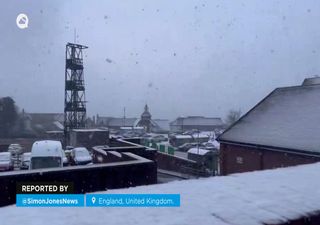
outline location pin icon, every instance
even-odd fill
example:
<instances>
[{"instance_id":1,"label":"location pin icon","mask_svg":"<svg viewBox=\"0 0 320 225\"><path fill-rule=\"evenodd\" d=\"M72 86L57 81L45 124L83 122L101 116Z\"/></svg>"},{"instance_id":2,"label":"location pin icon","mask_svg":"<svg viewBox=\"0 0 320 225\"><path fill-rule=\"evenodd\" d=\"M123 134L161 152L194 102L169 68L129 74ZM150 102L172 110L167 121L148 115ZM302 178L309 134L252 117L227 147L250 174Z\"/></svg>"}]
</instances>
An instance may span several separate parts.
<instances>
[{"instance_id":1,"label":"location pin icon","mask_svg":"<svg viewBox=\"0 0 320 225\"><path fill-rule=\"evenodd\" d=\"M91 197L93 198L91 199L93 204L95 204L96 198L95 197Z\"/></svg>"}]
</instances>

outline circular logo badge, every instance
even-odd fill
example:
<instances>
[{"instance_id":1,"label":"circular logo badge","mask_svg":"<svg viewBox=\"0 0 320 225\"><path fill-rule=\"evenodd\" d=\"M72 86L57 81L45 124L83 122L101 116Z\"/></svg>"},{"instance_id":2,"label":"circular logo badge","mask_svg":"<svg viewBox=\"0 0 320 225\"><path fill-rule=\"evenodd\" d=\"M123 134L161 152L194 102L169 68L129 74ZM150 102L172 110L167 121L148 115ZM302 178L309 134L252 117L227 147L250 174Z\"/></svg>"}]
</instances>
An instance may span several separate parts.
<instances>
[{"instance_id":1,"label":"circular logo badge","mask_svg":"<svg viewBox=\"0 0 320 225\"><path fill-rule=\"evenodd\" d=\"M26 14L21 13L21 14L18 15L16 19L16 23L18 27L18 28L22 29L26 29L28 26L29 19L28 18Z\"/></svg>"}]
</instances>

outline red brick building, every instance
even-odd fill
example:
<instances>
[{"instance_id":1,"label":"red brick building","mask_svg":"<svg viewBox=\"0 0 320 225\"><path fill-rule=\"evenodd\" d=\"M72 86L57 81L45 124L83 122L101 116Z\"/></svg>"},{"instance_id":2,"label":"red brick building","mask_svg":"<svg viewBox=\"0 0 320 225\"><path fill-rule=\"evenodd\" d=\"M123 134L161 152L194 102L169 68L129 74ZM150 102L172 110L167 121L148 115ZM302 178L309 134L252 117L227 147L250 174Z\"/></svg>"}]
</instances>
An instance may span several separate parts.
<instances>
[{"instance_id":1,"label":"red brick building","mask_svg":"<svg viewBox=\"0 0 320 225\"><path fill-rule=\"evenodd\" d=\"M229 128L221 135L218 138L221 144L220 148L221 154L221 174L225 175L233 173L268 169L291 166L316 162L320 160L320 78L310 78L305 80L301 86L278 88L273 91Z\"/></svg>"}]
</instances>

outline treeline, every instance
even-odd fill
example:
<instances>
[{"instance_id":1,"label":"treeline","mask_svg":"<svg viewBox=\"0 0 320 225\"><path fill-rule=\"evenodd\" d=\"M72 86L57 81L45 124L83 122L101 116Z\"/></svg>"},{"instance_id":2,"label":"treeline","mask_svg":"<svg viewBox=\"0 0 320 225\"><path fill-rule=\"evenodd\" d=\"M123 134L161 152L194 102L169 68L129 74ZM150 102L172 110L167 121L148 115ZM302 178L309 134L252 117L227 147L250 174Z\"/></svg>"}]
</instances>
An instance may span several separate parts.
<instances>
[{"instance_id":1,"label":"treeline","mask_svg":"<svg viewBox=\"0 0 320 225\"><path fill-rule=\"evenodd\" d=\"M19 112L19 108L16 105L14 100L10 97L4 97L0 98L0 138L4 138L23 137L27 137L31 134L26 133L24 127L24 122L23 113Z\"/></svg>"}]
</instances>

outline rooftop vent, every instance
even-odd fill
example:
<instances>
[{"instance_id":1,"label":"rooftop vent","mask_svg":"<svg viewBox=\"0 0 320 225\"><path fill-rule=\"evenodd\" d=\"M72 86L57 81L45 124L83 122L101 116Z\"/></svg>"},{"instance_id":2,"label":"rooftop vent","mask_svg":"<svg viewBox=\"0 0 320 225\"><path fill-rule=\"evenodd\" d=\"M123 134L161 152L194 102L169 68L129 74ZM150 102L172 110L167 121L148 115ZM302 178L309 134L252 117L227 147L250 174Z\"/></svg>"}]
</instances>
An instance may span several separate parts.
<instances>
[{"instance_id":1,"label":"rooftop vent","mask_svg":"<svg viewBox=\"0 0 320 225\"><path fill-rule=\"evenodd\" d=\"M320 85L320 77L311 77L313 78L308 78L304 79L303 84L302 82L302 86L316 85Z\"/></svg>"}]
</instances>

